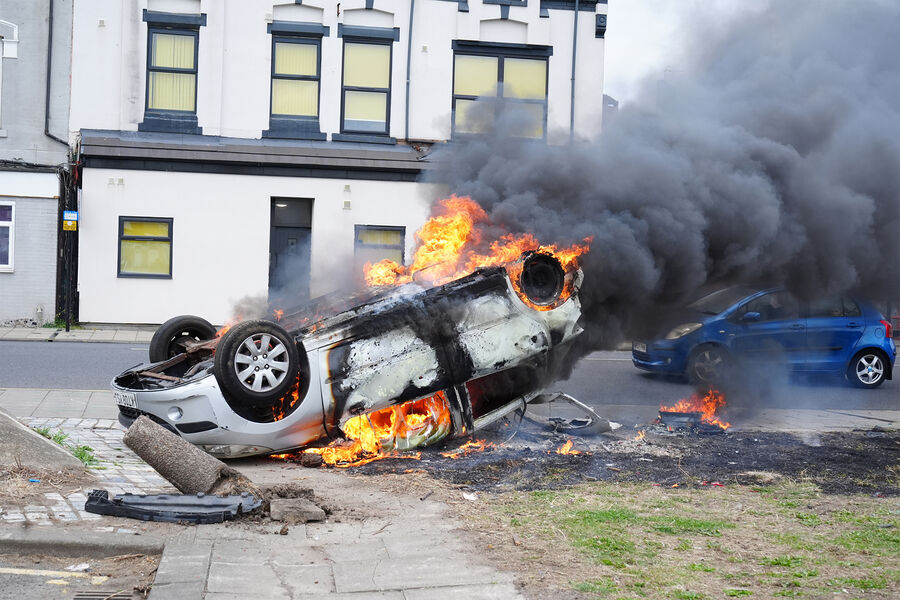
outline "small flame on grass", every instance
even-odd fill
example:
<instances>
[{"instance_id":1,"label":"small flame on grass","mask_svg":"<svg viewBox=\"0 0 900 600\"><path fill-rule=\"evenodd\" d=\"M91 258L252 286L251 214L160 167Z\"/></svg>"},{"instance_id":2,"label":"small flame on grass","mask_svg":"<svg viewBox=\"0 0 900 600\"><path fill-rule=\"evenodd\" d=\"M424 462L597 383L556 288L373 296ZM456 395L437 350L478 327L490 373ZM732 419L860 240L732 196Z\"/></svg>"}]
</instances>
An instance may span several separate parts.
<instances>
[{"instance_id":1,"label":"small flame on grass","mask_svg":"<svg viewBox=\"0 0 900 600\"><path fill-rule=\"evenodd\" d=\"M639 431L635 438L633 439L636 441L640 441L644 439L645 437L645 433L643 430L639 430Z\"/></svg>"},{"instance_id":2,"label":"small flame on grass","mask_svg":"<svg viewBox=\"0 0 900 600\"><path fill-rule=\"evenodd\" d=\"M556 454L565 455L575 455L582 454L582 452L578 450L573 449L574 444L573 440L569 439L568 441L555 451Z\"/></svg>"},{"instance_id":3,"label":"small flame on grass","mask_svg":"<svg viewBox=\"0 0 900 600\"><path fill-rule=\"evenodd\" d=\"M441 452L441 455L453 459L458 459L473 453L482 452L488 449L494 448L495 444L481 440L470 440L453 450L445 452Z\"/></svg>"}]
</instances>

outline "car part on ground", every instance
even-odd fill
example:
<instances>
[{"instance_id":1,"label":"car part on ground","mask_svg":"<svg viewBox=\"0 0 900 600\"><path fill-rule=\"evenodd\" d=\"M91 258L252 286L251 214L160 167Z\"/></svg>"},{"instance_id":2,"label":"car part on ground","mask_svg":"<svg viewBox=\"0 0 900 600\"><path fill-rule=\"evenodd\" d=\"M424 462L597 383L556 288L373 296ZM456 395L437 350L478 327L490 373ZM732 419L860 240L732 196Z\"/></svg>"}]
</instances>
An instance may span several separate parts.
<instances>
[{"instance_id":1,"label":"car part on ground","mask_svg":"<svg viewBox=\"0 0 900 600\"><path fill-rule=\"evenodd\" d=\"M262 501L246 492L238 495L222 496L212 496L201 493L194 495L164 494L154 495L136 495L128 493L117 496L110 500L107 490L94 490L90 492L84 506L84 511L96 514L132 518L147 521L200 524L213 524L231 520L242 514L246 514L262 506Z\"/></svg>"},{"instance_id":2,"label":"car part on ground","mask_svg":"<svg viewBox=\"0 0 900 600\"><path fill-rule=\"evenodd\" d=\"M216 328L203 318L192 315L181 315L168 320L157 329L151 339L149 350L149 355L151 363L161 362L185 352L188 342L197 342L210 339L216 334Z\"/></svg>"}]
</instances>

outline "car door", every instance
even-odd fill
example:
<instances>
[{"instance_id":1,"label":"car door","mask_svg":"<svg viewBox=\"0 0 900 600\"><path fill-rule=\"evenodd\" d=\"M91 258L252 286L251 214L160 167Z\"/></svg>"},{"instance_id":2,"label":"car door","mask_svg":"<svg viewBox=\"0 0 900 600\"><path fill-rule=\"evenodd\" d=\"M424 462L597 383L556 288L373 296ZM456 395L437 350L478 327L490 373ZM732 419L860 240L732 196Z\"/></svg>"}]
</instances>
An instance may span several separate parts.
<instances>
[{"instance_id":1,"label":"car door","mask_svg":"<svg viewBox=\"0 0 900 600\"><path fill-rule=\"evenodd\" d=\"M770 362L793 364L801 358L807 347L806 320L802 317L798 300L786 291L774 291L750 300L729 319L732 324L732 351L742 360L755 363Z\"/></svg>"},{"instance_id":2,"label":"car door","mask_svg":"<svg viewBox=\"0 0 900 600\"><path fill-rule=\"evenodd\" d=\"M816 299L810 302L807 323L808 349L805 366L806 370L827 371L843 370L865 328L865 322L860 308L854 300L846 296L834 296Z\"/></svg>"}]
</instances>

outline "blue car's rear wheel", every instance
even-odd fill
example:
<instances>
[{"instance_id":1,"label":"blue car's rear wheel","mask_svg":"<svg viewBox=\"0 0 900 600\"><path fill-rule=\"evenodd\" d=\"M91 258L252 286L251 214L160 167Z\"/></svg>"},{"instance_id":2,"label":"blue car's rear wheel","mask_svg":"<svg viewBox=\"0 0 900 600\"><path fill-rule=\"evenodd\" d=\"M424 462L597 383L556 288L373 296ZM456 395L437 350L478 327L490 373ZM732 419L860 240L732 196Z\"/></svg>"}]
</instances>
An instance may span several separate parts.
<instances>
[{"instance_id":1,"label":"blue car's rear wheel","mask_svg":"<svg viewBox=\"0 0 900 600\"><path fill-rule=\"evenodd\" d=\"M707 345L696 348L691 354L685 374L691 383L716 384L721 380L730 363L730 358L726 349L714 345Z\"/></svg>"},{"instance_id":2,"label":"blue car's rear wheel","mask_svg":"<svg viewBox=\"0 0 900 600\"><path fill-rule=\"evenodd\" d=\"M863 388L874 388L882 384L885 378L886 362L881 354L875 350L870 349L859 352L850 362L847 371L847 378L853 385Z\"/></svg>"}]
</instances>

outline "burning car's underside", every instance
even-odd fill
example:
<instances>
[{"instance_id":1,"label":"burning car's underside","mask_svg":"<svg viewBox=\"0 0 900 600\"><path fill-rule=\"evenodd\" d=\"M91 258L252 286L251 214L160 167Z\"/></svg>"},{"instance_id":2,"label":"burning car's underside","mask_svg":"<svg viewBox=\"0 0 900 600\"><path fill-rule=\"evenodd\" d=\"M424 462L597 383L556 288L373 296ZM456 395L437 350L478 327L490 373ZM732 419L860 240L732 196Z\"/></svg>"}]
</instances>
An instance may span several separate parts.
<instances>
[{"instance_id":1,"label":"burning car's underside","mask_svg":"<svg viewBox=\"0 0 900 600\"><path fill-rule=\"evenodd\" d=\"M576 267L565 271L559 260L548 254L529 252L510 265L482 269L438 287L423 289L414 283L399 287L323 318L314 311L285 315L280 322L244 321L231 328L218 338L196 333L188 327L168 328L164 342L172 341L162 361L133 368L116 377L112 385L124 424L145 413L214 455L239 456L276 452L306 446L324 438L337 437L354 417L373 414L395 405L419 401L429 427L417 431L416 443L429 443L448 434L464 435L524 405L538 396L580 332L581 309L577 294L582 275Z\"/></svg>"}]
</instances>

